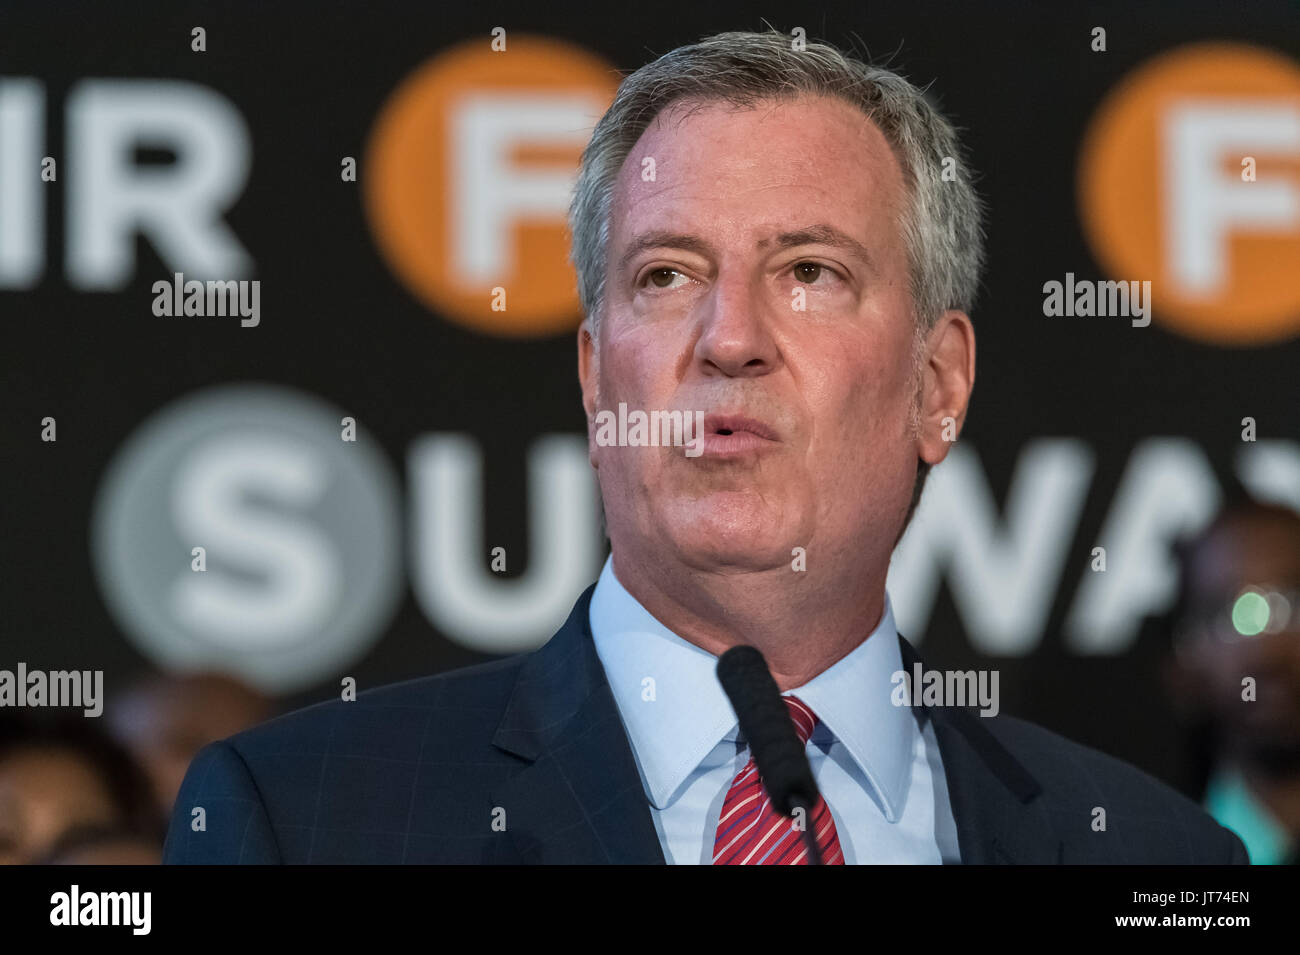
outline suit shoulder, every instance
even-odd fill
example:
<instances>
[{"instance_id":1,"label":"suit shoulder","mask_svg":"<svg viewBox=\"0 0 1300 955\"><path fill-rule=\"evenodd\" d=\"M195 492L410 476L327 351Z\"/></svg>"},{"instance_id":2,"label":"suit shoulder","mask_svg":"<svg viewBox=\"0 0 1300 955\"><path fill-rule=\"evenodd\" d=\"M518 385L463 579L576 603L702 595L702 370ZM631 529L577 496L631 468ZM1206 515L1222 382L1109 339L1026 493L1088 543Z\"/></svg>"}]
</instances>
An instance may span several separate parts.
<instances>
[{"instance_id":1,"label":"suit shoulder","mask_svg":"<svg viewBox=\"0 0 1300 955\"><path fill-rule=\"evenodd\" d=\"M1089 794L1112 793L1153 807L1208 816L1192 800L1139 768L1101 751L1077 742L1030 721L1007 715L979 719L1007 749L1033 774L1048 793L1076 793L1083 798Z\"/></svg>"},{"instance_id":2,"label":"suit shoulder","mask_svg":"<svg viewBox=\"0 0 1300 955\"><path fill-rule=\"evenodd\" d=\"M1125 840L1135 852L1144 843L1160 842L1186 856L1185 861L1223 864L1245 854L1236 835L1223 827L1193 800L1135 766L1016 716L1001 715L990 718L976 718L1040 783L1049 813L1072 822L1063 831L1080 833L1080 841L1088 838L1098 808L1105 811L1106 828L1122 830L1134 838Z\"/></svg>"},{"instance_id":3,"label":"suit shoulder","mask_svg":"<svg viewBox=\"0 0 1300 955\"><path fill-rule=\"evenodd\" d=\"M457 845L473 856L480 846L462 835L481 822L485 793L508 773L511 756L497 752L490 743L510 698L522 657L514 657L436 675L382 686L358 694L355 701L332 700L299 709L208 746L199 752L184 779L168 838L168 861L241 861L322 862L399 861L436 843L442 859ZM189 831L191 813L198 806L210 814L208 827L201 837ZM420 806L418 826L412 819Z\"/></svg>"},{"instance_id":4,"label":"suit shoulder","mask_svg":"<svg viewBox=\"0 0 1300 955\"><path fill-rule=\"evenodd\" d=\"M429 731L442 735L454 734L465 744L490 741L511 694L520 667L527 655L521 654L429 676L415 678L360 691L353 701L334 699L299 708L237 734L226 740L245 759L270 752L316 746L333 750L350 739L358 746L373 742L381 745L395 736L418 741Z\"/></svg>"}]
</instances>

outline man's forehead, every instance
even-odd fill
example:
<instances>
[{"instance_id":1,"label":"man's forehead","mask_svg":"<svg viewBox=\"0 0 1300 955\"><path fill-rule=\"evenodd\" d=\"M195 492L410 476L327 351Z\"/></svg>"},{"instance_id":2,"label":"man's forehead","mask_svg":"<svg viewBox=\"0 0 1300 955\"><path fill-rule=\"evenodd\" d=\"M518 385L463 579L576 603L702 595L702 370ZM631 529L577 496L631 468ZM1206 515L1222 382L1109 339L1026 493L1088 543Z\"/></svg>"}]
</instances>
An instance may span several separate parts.
<instances>
[{"instance_id":1,"label":"man's forehead","mask_svg":"<svg viewBox=\"0 0 1300 955\"><path fill-rule=\"evenodd\" d=\"M898 166L884 133L865 113L841 97L802 95L742 105L720 100L680 100L665 108L649 123L630 152L622 171L642 182L642 159L658 155L676 162L701 167L735 164L738 159L753 167L763 166L765 160L795 161L808 169L828 162L858 162ZM828 153L815 147L831 147Z\"/></svg>"},{"instance_id":2,"label":"man's forehead","mask_svg":"<svg viewBox=\"0 0 1300 955\"><path fill-rule=\"evenodd\" d=\"M659 228L668 222L651 225L647 219L677 220L688 207L730 205L763 217L764 205L808 214L812 205L840 212L894 214L902 189L902 171L884 135L867 116L847 102L834 97L801 97L793 99L764 101L744 108L725 102L682 100L659 113L630 152L615 183L612 210L615 224L637 219L634 229ZM862 224L862 216L854 214L851 221ZM809 221L827 218L813 214Z\"/></svg>"}]
</instances>

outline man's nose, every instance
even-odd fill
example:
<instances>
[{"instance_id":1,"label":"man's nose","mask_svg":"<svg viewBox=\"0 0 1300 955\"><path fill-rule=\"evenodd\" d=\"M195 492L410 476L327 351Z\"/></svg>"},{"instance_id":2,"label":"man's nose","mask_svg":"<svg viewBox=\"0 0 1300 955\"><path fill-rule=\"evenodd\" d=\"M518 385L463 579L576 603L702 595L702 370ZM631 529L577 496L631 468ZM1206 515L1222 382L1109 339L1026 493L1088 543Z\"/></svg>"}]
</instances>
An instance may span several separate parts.
<instances>
[{"instance_id":1,"label":"man's nose","mask_svg":"<svg viewBox=\"0 0 1300 955\"><path fill-rule=\"evenodd\" d=\"M695 348L695 357L708 373L719 373L731 377L751 377L770 373L780 366L780 352L772 332L770 305L763 300L757 282L741 272L728 275L720 275L699 305L700 335Z\"/></svg>"}]
</instances>

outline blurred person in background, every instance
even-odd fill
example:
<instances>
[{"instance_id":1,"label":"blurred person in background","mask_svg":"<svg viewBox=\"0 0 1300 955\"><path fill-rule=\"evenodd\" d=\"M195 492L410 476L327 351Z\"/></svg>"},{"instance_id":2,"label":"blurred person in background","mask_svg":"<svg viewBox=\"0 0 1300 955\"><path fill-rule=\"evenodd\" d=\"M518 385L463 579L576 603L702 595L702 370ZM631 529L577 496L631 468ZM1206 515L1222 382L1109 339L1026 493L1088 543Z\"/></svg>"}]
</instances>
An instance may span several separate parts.
<instances>
[{"instance_id":1,"label":"blurred person in background","mask_svg":"<svg viewBox=\"0 0 1300 955\"><path fill-rule=\"evenodd\" d=\"M1164 670L1167 686L1182 718L1191 731L1199 757L1199 795L1206 809L1224 826L1238 833L1255 864L1295 864L1300 861L1300 514L1281 506L1261 503L1239 494L1203 531L1179 547L1180 595L1169 616L1170 647ZM1246 679L1254 680L1253 700Z\"/></svg>"},{"instance_id":2,"label":"blurred person in background","mask_svg":"<svg viewBox=\"0 0 1300 955\"><path fill-rule=\"evenodd\" d=\"M0 715L0 864L71 862L86 864L158 864L164 832L149 780L130 755L92 721L79 716L42 721Z\"/></svg>"},{"instance_id":3,"label":"blurred person in background","mask_svg":"<svg viewBox=\"0 0 1300 955\"><path fill-rule=\"evenodd\" d=\"M128 748L149 776L164 825L170 813L186 769L196 753L206 744L232 735L274 716L273 702L235 678L217 673L157 675L139 682L113 701L105 713L109 730L120 743Z\"/></svg>"}]
</instances>

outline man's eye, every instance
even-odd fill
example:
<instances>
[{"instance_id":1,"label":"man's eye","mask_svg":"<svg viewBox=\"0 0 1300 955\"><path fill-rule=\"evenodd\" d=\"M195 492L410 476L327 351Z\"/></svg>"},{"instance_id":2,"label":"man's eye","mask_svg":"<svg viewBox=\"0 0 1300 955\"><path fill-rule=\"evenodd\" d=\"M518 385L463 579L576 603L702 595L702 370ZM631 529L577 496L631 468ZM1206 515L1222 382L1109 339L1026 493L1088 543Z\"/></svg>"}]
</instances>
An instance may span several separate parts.
<instances>
[{"instance_id":1,"label":"man's eye","mask_svg":"<svg viewBox=\"0 0 1300 955\"><path fill-rule=\"evenodd\" d=\"M830 268L814 262L801 262L794 267L794 274L797 280L809 284L814 284L824 271L834 277L835 273Z\"/></svg>"},{"instance_id":2,"label":"man's eye","mask_svg":"<svg viewBox=\"0 0 1300 955\"><path fill-rule=\"evenodd\" d=\"M675 277L683 274L674 269L666 267L654 270L647 274L646 278L643 283L648 282L658 288L670 288Z\"/></svg>"}]
</instances>

